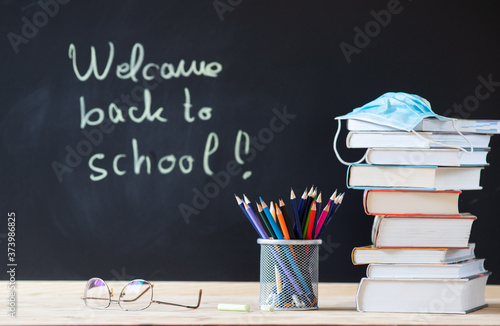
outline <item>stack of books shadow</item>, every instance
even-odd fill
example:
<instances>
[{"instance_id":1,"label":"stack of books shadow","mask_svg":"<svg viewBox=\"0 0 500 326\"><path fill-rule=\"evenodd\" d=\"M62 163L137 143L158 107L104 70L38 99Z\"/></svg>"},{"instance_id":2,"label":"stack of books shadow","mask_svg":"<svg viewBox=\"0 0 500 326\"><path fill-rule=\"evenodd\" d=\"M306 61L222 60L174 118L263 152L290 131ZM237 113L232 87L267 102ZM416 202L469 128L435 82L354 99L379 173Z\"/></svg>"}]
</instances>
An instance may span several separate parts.
<instances>
[{"instance_id":1,"label":"stack of books shadow","mask_svg":"<svg viewBox=\"0 0 500 326\"><path fill-rule=\"evenodd\" d=\"M481 171L488 165L487 157L491 135L500 133L500 120L455 120L455 129L450 121L442 121L435 119L425 119L415 129L421 137L411 132L402 132L389 127L357 120L348 120L347 148L367 148L366 164L353 164L348 168L347 183L349 188L364 190L364 206L366 214L374 216L372 235L372 245L353 248L352 259L354 264L368 264L366 277L361 279L355 301L359 311L433 313L466 313L485 307L485 287L490 272L484 269L484 259L475 258L475 243L468 243L472 226L477 217L470 213L459 211L459 198L462 191L483 189L480 185ZM464 148L468 151L473 146L472 154L442 144ZM458 134L456 127L467 139Z\"/></svg>"}]
</instances>

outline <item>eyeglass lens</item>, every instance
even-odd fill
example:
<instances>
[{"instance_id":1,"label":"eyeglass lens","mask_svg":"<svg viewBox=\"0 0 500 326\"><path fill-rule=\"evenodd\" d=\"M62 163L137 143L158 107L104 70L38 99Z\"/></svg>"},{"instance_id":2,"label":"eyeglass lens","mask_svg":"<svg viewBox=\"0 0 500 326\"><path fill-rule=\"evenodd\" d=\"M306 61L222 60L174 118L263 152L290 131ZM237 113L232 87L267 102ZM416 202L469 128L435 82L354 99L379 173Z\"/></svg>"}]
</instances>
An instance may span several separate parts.
<instances>
[{"instance_id":1,"label":"eyeglass lens","mask_svg":"<svg viewBox=\"0 0 500 326\"><path fill-rule=\"evenodd\" d=\"M85 303L88 307L96 309L102 309L107 308L110 304L110 292L108 287L106 283L102 279L98 278L91 278L87 283L85 290L84 297Z\"/></svg>"},{"instance_id":2,"label":"eyeglass lens","mask_svg":"<svg viewBox=\"0 0 500 326\"><path fill-rule=\"evenodd\" d=\"M149 307L152 301L153 294L153 290L152 286L148 281L142 280L133 280L126 285L123 289L120 294L119 300L119 304L123 309L130 310L141 310Z\"/></svg>"}]
</instances>

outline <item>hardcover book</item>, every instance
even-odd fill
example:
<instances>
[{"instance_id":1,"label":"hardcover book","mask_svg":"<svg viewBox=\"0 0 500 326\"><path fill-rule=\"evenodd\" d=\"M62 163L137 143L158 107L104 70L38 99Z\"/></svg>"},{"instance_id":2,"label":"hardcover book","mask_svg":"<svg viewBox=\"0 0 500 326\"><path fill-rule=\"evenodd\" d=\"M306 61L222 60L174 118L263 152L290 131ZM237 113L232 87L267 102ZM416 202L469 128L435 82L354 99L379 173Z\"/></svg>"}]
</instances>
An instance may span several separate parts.
<instances>
[{"instance_id":1,"label":"hardcover book","mask_svg":"<svg viewBox=\"0 0 500 326\"><path fill-rule=\"evenodd\" d=\"M427 190L479 190L483 188L480 185L480 174L483 167L448 167L426 166L379 165L361 164L354 164L349 166L347 173L347 187L355 189L362 189L385 188L408 190L414 189Z\"/></svg>"},{"instance_id":2,"label":"hardcover book","mask_svg":"<svg viewBox=\"0 0 500 326\"><path fill-rule=\"evenodd\" d=\"M397 190L367 189L364 193L364 206L366 214L371 215L423 215L436 216L443 215L460 217L458 202L461 191L431 191Z\"/></svg>"},{"instance_id":3,"label":"hardcover book","mask_svg":"<svg viewBox=\"0 0 500 326\"><path fill-rule=\"evenodd\" d=\"M487 306L485 302L485 290L489 272L465 278L449 279L397 279L363 278L359 284L356 299L357 311L386 312L425 313L459 313L464 314Z\"/></svg>"},{"instance_id":4,"label":"hardcover book","mask_svg":"<svg viewBox=\"0 0 500 326\"><path fill-rule=\"evenodd\" d=\"M372 240L373 245L378 248L418 247L453 248L467 248L468 246L471 229L476 216L469 213L461 213L460 217L440 216L397 216L379 215L375 216L373 225Z\"/></svg>"},{"instance_id":5,"label":"hardcover book","mask_svg":"<svg viewBox=\"0 0 500 326\"><path fill-rule=\"evenodd\" d=\"M454 119L455 129L453 126L453 122L450 120L441 120L432 118L428 118L423 120L413 129L416 131L424 131L439 132L456 133L455 128L462 133L475 133L496 134L500 134L500 120L484 120L462 119ZM347 129L353 131L399 131L398 129L366 121L354 119L347 119Z\"/></svg>"},{"instance_id":6,"label":"hardcover book","mask_svg":"<svg viewBox=\"0 0 500 326\"><path fill-rule=\"evenodd\" d=\"M463 148L470 148L470 144L475 148L488 149L491 135L487 134L465 134L467 140L458 134L448 134L428 132L418 132L420 137L411 132L351 132L348 133L346 140L346 146L349 148L434 148L446 148L446 146L455 146ZM442 144L431 143L437 142Z\"/></svg>"},{"instance_id":7,"label":"hardcover book","mask_svg":"<svg viewBox=\"0 0 500 326\"><path fill-rule=\"evenodd\" d=\"M485 259L472 259L455 263L441 264L372 264L368 265L366 273L368 278L448 278L461 278L483 273L485 273L484 263Z\"/></svg>"},{"instance_id":8,"label":"hardcover book","mask_svg":"<svg viewBox=\"0 0 500 326\"><path fill-rule=\"evenodd\" d=\"M368 148L366 156L366 162L370 164L395 165L411 165L452 166L483 166L488 165L487 158L489 151L488 149L478 150L474 149L473 153L467 153L461 150L448 148L436 149L408 149L404 148L400 149L382 148Z\"/></svg>"},{"instance_id":9,"label":"hardcover book","mask_svg":"<svg viewBox=\"0 0 500 326\"><path fill-rule=\"evenodd\" d=\"M468 248L462 249L438 248L419 248L415 247L407 248L377 248L373 245L361 247L355 247L352 251L351 258L354 265L371 264L445 264L453 262L457 262L475 258L474 249L475 251L475 243L470 243Z\"/></svg>"}]
</instances>

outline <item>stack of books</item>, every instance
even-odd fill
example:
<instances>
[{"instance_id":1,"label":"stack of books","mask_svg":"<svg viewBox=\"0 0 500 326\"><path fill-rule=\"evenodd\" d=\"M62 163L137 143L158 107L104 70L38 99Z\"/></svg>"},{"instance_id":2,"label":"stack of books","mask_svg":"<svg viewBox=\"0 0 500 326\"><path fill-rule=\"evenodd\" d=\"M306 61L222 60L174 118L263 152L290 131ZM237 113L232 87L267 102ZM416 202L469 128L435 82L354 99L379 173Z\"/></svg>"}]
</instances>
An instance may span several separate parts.
<instances>
[{"instance_id":1,"label":"stack of books","mask_svg":"<svg viewBox=\"0 0 500 326\"><path fill-rule=\"evenodd\" d=\"M475 258L475 243L468 243L471 229L476 216L459 210L459 197L463 190L480 190L481 171L488 165L487 157L491 135L500 133L500 120L455 120L455 126L467 139L458 134L451 122L425 118L415 129L421 137L411 132L402 132L389 127L359 120L348 120L347 148L367 148L366 164L354 164L348 167L347 184L349 188L364 190L364 206L366 214L374 216L372 232L372 245L353 248L352 259L354 264L368 264L366 277L362 279L358 287L356 302L358 311L388 312L465 313L485 307L485 287L490 272L484 269L484 259ZM467 153L458 149L446 147L442 144L468 149L473 146L473 153Z\"/></svg>"}]
</instances>

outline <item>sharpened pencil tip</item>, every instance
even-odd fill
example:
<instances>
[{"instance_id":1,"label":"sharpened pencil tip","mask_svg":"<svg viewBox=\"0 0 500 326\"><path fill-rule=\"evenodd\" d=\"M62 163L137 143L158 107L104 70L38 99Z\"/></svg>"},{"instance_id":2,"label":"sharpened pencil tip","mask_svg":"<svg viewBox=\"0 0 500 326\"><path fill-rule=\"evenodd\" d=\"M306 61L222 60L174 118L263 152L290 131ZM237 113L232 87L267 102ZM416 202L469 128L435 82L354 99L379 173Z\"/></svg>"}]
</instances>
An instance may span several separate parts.
<instances>
[{"instance_id":1,"label":"sharpened pencil tip","mask_svg":"<svg viewBox=\"0 0 500 326\"><path fill-rule=\"evenodd\" d=\"M266 203L263 201L261 197L258 198L260 199L262 208L263 208L267 207Z\"/></svg>"}]
</instances>

